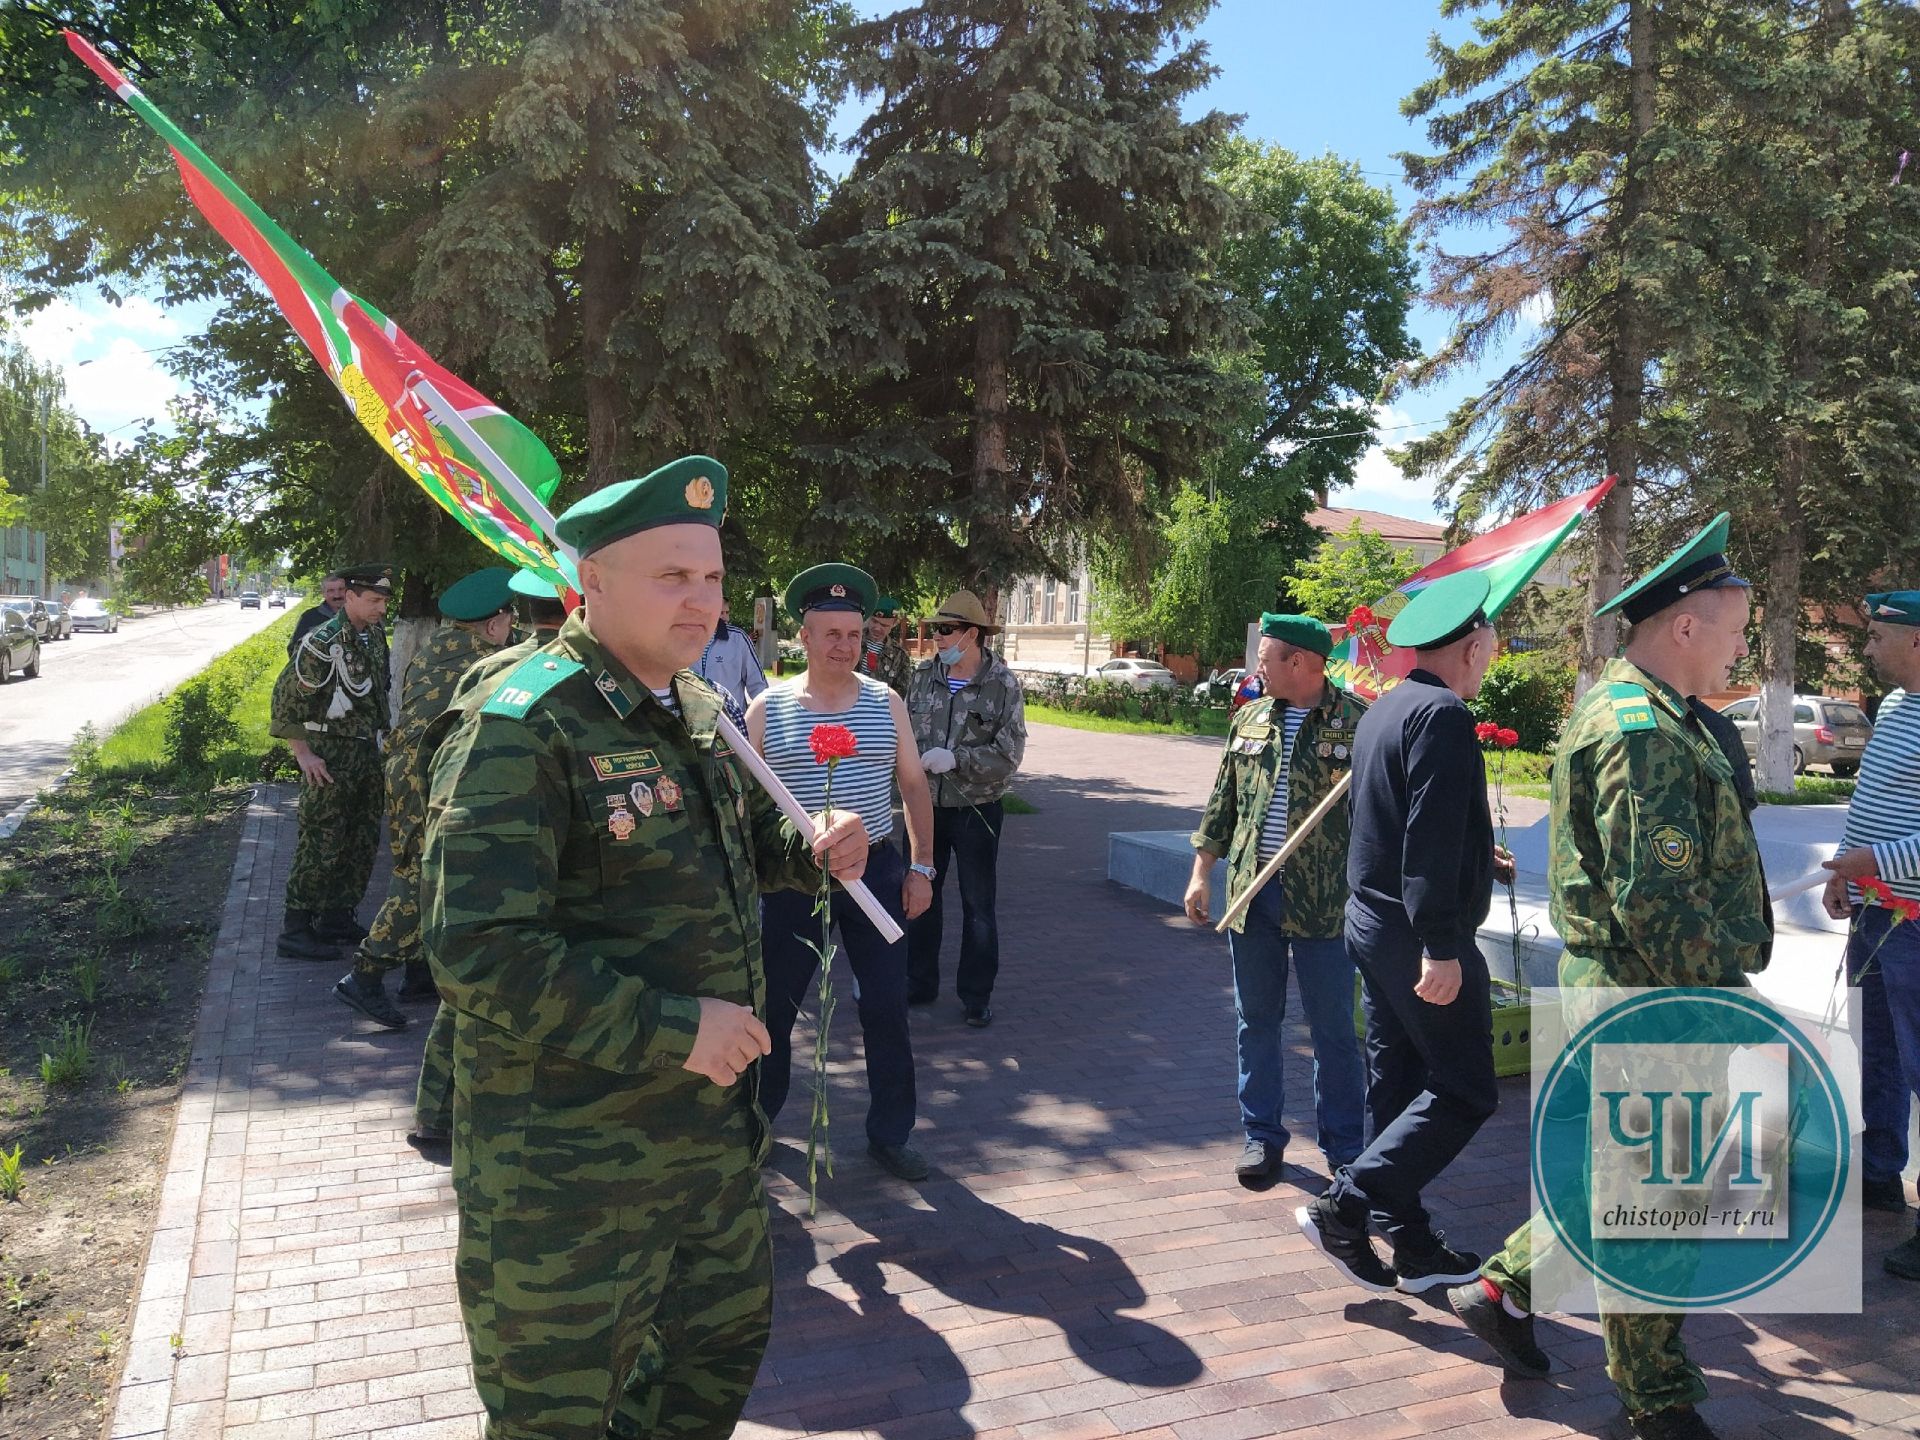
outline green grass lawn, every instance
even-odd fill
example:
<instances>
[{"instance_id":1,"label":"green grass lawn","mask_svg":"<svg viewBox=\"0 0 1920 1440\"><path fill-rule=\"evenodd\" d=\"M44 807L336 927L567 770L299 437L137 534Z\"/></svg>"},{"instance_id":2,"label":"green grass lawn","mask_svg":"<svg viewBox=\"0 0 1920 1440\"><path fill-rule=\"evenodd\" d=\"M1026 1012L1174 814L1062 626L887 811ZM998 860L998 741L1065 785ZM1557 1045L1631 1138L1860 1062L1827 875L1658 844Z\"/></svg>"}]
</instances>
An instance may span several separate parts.
<instances>
[{"instance_id":1,"label":"green grass lawn","mask_svg":"<svg viewBox=\"0 0 1920 1440\"><path fill-rule=\"evenodd\" d=\"M1228 731L1229 716L1226 710L1200 712L1193 720L1164 723L1140 719L1102 717L1060 710L1047 705L1029 702L1024 709L1030 721L1090 731L1110 733L1200 735L1224 738Z\"/></svg>"}]
</instances>

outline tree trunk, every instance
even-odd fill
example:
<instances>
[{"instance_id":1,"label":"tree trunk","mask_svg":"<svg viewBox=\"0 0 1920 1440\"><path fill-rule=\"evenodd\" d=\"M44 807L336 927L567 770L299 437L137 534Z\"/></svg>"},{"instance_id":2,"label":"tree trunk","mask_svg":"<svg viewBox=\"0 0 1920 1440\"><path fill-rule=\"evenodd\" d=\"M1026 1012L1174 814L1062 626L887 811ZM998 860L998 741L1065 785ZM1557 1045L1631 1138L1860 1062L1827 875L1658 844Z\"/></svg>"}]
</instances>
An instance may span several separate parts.
<instances>
[{"instance_id":1,"label":"tree trunk","mask_svg":"<svg viewBox=\"0 0 1920 1440\"><path fill-rule=\"evenodd\" d=\"M1629 120L1618 228L1619 253L1614 338L1609 365L1609 406L1605 441L1606 469L1619 479L1594 521L1594 562L1589 581L1590 614L1584 629L1578 690L1582 693L1597 677L1601 666L1619 651L1618 617L1591 614L1624 588L1627 576L1628 545L1639 460L1638 446L1647 346L1639 304L1631 287L1635 231L1646 206L1646 159L1639 150L1655 123L1656 79L1652 0L1629 0Z\"/></svg>"},{"instance_id":2,"label":"tree trunk","mask_svg":"<svg viewBox=\"0 0 1920 1440\"><path fill-rule=\"evenodd\" d=\"M610 224L618 210L617 183L605 177L604 154L612 117L611 102L602 99L588 106L587 188L600 191L589 208L596 218L583 237L580 265L583 378L588 448L587 490L594 491L625 478L627 428L623 389L610 348L611 331L626 302L629 278L619 234Z\"/></svg>"},{"instance_id":3,"label":"tree trunk","mask_svg":"<svg viewBox=\"0 0 1920 1440\"><path fill-rule=\"evenodd\" d=\"M1007 506L1009 369L1013 335L1012 317L1002 307L985 307L977 320L974 380L973 449L968 547L971 559L984 549L989 558L1005 553L997 538L985 548L978 545L977 526L984 522L997 527L1009 523ZM970 579L977 588L997 590L997 578L987 565L980 565Z\"/></svg>"}]
</instances>

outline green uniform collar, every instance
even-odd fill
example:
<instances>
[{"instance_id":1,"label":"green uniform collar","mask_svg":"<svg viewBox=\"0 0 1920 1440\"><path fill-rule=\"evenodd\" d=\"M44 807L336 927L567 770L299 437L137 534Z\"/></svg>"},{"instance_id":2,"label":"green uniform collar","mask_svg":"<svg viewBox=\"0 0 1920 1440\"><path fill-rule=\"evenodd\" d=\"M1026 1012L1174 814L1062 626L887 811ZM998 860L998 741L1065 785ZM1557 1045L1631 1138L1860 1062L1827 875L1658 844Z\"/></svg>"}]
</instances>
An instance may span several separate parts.
<instances>
[{"instance_id":1,"label":"green uniform collar","mask_svg":"<svg viewBox=\"0 0 1920 1440\"><path fill-rule=\"evenodd\" d=\"M558 643L581 664L594 686L618 718L624 720L638 708L648 705L664 708L648 686L639 680L592 634L583 607L570 614L558 633ZM715 692L690 670L681 670L673 678L674 696L681 709L680 718L693 738L704 747L713 743L722 706Z\"/></svg>"},{"instance_id":2,"label":"green uniform collar","mask_svg":"<svg viewBox=\"0 0 1920 1440\"><path fill-rule=\"evenodd\" d=\"M1624 658L1615 658L1606 662L1599 677L1599 681L1607 683L1622 682L1637 685L1644 689L1652 700L1670 713L1677 722L1684 722L1690 717L1690 708L1685 697L1672 687Z\"/></svg>"}]
</instances>

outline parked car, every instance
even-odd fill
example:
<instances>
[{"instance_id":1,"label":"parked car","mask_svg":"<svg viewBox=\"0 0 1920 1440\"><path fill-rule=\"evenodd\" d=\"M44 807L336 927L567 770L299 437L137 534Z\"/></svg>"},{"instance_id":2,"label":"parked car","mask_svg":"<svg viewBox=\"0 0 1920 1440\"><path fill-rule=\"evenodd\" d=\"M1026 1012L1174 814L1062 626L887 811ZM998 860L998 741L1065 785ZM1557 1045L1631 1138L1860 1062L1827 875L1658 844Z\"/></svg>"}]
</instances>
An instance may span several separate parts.
<instances>
[{"instance_id":1,"label":"parked car","mask_svg":"<svg viewBox=\"0 0 1920 1440\"><path fill-rule=\"evenodd\" d=\"M1793 713L1793 772L1799 775L1810 765L1827 765L1837 777L1851 777L1858 773L1861 754L1873 732L1872 723L1858 706L1847 701L1816 695L1795 695ZM1721 710L1738 728L1750 759L1757 762L1760 732L1758 696L1738 700Z\"/></svg>"},{"instance_id":2,"label":"parked car","mask_svg":"<svg viewBox=\"0 0 1920 1440\"><path fill-rule=\"evenodd\" d=\"M21 616L34 632L37 639L43 643L50 638L51 621L44 600L31 596L0 596L0 606Z\"/></svg>"},{"instance_id":3,"label":"parked car","mask_svg":"<svg viewBox=\"0 0 1920 1440\"><path fill-rule=\"evenodd\" d=\"M1173 687L1177 683L1170 669L1154 661L1136 658L1121 658L1108 661L1097 667L1094 672L1095 678L1116 681L1141 690Z\"/></svg>"},{"instance_id":4,"label":"parked car","mask_svg":"<svg viewBox=\"0 0 1920 1440\"><path fill-rule=\"evenodd\" d=\"M251 608L258 609L262 608L262 598L258 591L248 590L241 592L239 599L239 608L244 609Z\"/></svg>"},{"instance_id":5,"label":"parked car","mask_svg":"<svg viewBox=\"0 0 1920 1440\"><path fill-rule=\"evenodd\" d=\"M1207 679L1196 684L1193 695L1194 700L1198 703L1216 706L1227 706L1247 673L1241 666L1228 669L1215 669Z\"/></svg>"},{"instance_id":6,"label":"parked car","mask_svg":"<svg viewBox=\"0 0 1920 1440\"><path fill-rule=\"evenodd\" d=\"M103 602L91 597L75 600L69 609L74 630L92 630L108 633L117 632L119 616L108 609Z\"/></svg>"},{"instance_id":7,"label":"parked car","mask_svg":"<svg viewBox=\"0 0 1920 1440\"><path fill-rule=\"evenodd\" d=\"M287 596L285 592L275 591L268 597L267 604L269 608L285 608L287 604Z\"/></svg>"},{"instance_id":8,"label":"parked car","mask_svg":"<svg viewBox=\"0 0 1920 1440\"><path fill-rule=\"evenodd\" d=\"M41 644L39 635L22 609L8 604L0 606L0 684L10 683L16 669L30 679L39 677L41 664Z\"/></svg>"},{"instance_id":9,"label":"parked car","mask_svg":"<svg viewBox=\"0 0 1920 1440\"><path fill-rule=\"evenodd\" d=\"M48 600L44 602L49 618L48 639L63 640L71 640L73 631L72 619L67 606L56 600Z\"/></svg>"}]
</instances>

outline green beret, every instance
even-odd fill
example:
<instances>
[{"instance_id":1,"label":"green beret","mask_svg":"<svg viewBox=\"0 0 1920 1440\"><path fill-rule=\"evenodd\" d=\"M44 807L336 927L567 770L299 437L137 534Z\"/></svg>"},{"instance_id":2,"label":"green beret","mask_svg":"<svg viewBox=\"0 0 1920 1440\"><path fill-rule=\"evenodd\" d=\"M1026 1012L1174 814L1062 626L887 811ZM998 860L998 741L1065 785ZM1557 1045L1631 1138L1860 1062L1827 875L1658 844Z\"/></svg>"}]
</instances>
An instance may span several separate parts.
<instances>
[{"instance_id":1,"label":"green beret","mask_svg":"<svg viewBox=\"0 0 1920 1440\"><path fill-rule=\"evenodd\" d=\"M882 594L877 597L872 612L874 616L884 618L892 618L898 615L901 608L900 602L890 595Z\"/></svg>"},{"instance_id":2,"label":"green beret","mask_svg":"<svg viewBox=\"0 0 1920 1440\"><path fill-rule=\"evenodd\" d=\"M559 539L575 548L583 558L614 542L649 529L673 524L700 524L719 528L724 518L727 498L727 469L718 461L706 456L689 456L671 462L642 477L609 486L582 498L559 516L555 528Z\"/></svg>"},{"instance_id":3,"label":"green beret","mask_svg":"<svg viewBox=\"0 0 1920 1440\"><path fill-rule=\"evenodd\" d=\"M378 563L365 563L357 565L343 567L334 573L350 588L365 590L377 590L386 594L392 594L392 572L390 566Z\"/></svg>"},{"instance_id":4,"label":"green beret","mask_svg":"<svg viewBox=\"0 0 1920 1440\"><path fill-rule=\"evenodd\" d=\"M532 570L522 568L514 572L508 584L509 590L515 594L538 600L560 601L563 597L555 586Z\"/></svg>"},{"instance_id":5,"label":"green beret","mask_svg":"<svg viewBox=\"0 0 1920 1440\"><path fill-rule=\"evenodd\" d=\"M511 603L510 584L513 572L505 567L488 567L469 574L453 584L441 595L438 605L441 614L450 620L470 622L483 621L509 608Z\"/></svg>"},{"instance_id":6,"label":"green beret","mask_svg":"<svg viewBox=\"0 0 1920 1440\"><path fill-rule=\"evenodd\" d=\"M1729 533L1729 514L1722 512L1640 579L1600 606L1595 613L1602 616L1617 609L1631 622L1637 624L1689 595L1701 590L1728 587L1748 588L1748 582L1736 575L1725 551Z\"/></svg>"},{"instance_id":7,"label":"green beret","mask_svg":"<svg viewBox=\"0 0 1920 1440\"><path fill-rule=\"evenodd\" d=\"M1460 571L1432 582L1418 591L1391 621L1386 636L1395 647L1414 649L1435 649L1462 638L1487 621L1485 606L1492 588L1485 570Z\"/></svg>"},{"instance_id":8,"label":"green beret","mask_svg":"<svg viewBox=\"0 0 1920 1440\"><path fill-rule=\"evenodd\" d=\"M1328 627L1316 618L1304 615L1263 612L1261 616L1260 631L1263 637L1276 639L1324 657L1331 655L1332 637Z\"/></svg>"},{"instance_id":9,"label":"green beret","mask_svg":"<svg viewBox=\"0 0 1920 1440\"><path fill-rule=\"evenodd\" d=\"M1868 620L1894 624L1920 625L1920 590L1870 594L1865 597Z\"/></svg>"},{"instance_id":10,"label":"green beret","mask_svg":"<svg viewBox=\"0 0 1920 1440\"><path fill-rule=\"evenodd\" d=\"M878 598L875 585L870 575L856 567L841 563L827 563L812 567L794 578L787 587L782 601L789 614L800 618L810 610L835 611L856 611L864 616L873 613Z\"/></svg>"}]
</instances>

